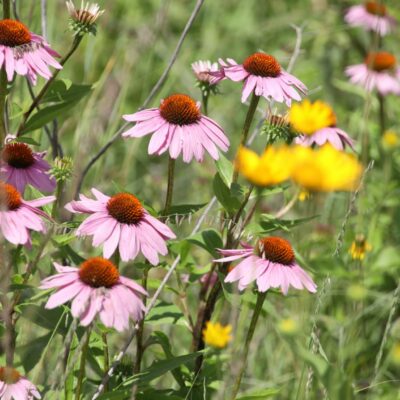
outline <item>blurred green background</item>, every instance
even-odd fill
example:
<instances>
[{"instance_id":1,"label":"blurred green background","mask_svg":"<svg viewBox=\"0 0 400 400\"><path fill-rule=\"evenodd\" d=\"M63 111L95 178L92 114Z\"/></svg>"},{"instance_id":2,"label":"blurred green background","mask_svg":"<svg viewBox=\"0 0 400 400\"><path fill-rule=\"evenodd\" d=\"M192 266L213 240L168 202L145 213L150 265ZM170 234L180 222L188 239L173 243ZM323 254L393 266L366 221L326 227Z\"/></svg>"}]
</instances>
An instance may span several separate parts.
<instances>
[{"instance_id":1,"label":"blurred green background","mask_svg":"<svg viewBox=\"0 0 400 400\"><path fill-rule=\"evenodd\" d=\"M320 215L317 219L293 229L289 235L304 267L312 271L320 289L318 295L292 293L286 298L272 294L265 308L265 316L257 328L243 387L255 393L271 388L271 399L345 399L360 398L389 400L400 399L400 313L393 308L394 291L399 283L400 261L400 242L399 181L400 159L399 147L384 148L378 125L378 100L348 82L343 72L346 66L363 62L364 56L358 47L369 48L372 37L360 29L346 26L342 13L352 2L321 0L206 0L183 46L167 82L151 104L156 108L161 98L180 91L202 100L190 66L193 61L231 57L240 63L253 52L261 50L273 55L286 67L296 44L296 33L291 25L302 27L301 51L292 72L308 86L311 98L330 102L338 116L338 125L357 140L367 131L370 145L369 155L375 162L349 216L339 257L333 257L337 238L353 195L344 193L316 196L295 206L290 218ZM86 163L113 135L123 122L121 116L138 109L164 70L185 24L194 6L194 1L174 0L116 0L99 2L106 12L99 20L97 37L87 36L60 76L76 83L94 84L93 93L59 120L59 134L64 153L74 159L74 179L66 191L66 200L72 198L79 175ZM85 195L93 185L110 194L122 189L131 192L158 210L162 207L166 188L167 156L151 157L147 155L148 138L117 141L91 170L82 189ZM240 301L235 298L229 312L220 302L217 315L225 322L233 321L235 341L226 352L209 359L205 375L187 398L203 398L203 384L215 390L213 398L221 398L241 360L235 356L242 345L243 337L255 299L247 292ZM174 204L205 203L212 197L212 178L215 173L214 162L208 156L203 164L177 162ZM209 103L209 115L221 124L232 143L228 158L234 157L247 107L240 103L241 84L227 81L220 85L220 94L212 97ZM63 1L50 0L48 4L48 39L54 49L65 55L72 41L66 8ZM186 354L191 336L182 323L155 326L169 335L175 354ZM20 18L35 32L41 33L39 1L17 1ZM363 233L373 248L363 261L353 260L348 251L358 233ZM195 272L198 265L207 269L211 260L205 252L193 247L190 259L180 266L181 273ZM386 102L387 126L399 134L399 97L389 96ZM384 39L384 47L399 57L399 30ZM278 194L269 200L264 211L272 213L282 206L283 196ZM27 107L30 103L26 90L14 92L12 101ZM145 365L149 365L161 351L153 345L146 354ZM189 288L189 303L195 310L197 285L195 281ZM385 2L393 15L400 17L399 2L394 0ZM183 223L179 230L181 238L194 227L194 220ZM171 389L171 378L167 374L156 386ZM259 137L252 147L261 153L266 138ZM381 343L391 309L393 314L386 341ZM39 131L32 135L47 149L46 137ZM374 371L377 355L381 346L383 351L378 371ZM157 287L159 271L155 271L150 287ZM316 355L306 351L312 338ZM166 298L176 304L176 296L167 293ZM311 380L309 368L313 364L316 372ZM260 101L260 112L266 107L266 101ZM111 344L116 352L120 341ZM217 226L214 220L209 220L208 225Z\"/></svg>"}]
</instances>

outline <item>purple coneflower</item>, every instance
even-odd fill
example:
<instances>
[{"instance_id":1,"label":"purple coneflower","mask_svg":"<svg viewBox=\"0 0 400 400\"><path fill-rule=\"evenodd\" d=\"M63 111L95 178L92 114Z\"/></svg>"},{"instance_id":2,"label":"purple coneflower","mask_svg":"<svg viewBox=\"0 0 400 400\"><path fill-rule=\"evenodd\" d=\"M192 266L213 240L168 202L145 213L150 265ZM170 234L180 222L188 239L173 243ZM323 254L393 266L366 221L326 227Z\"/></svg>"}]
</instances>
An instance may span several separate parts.
<instances>
[{"instance_id":1,"label":"purple coneflower","mask_svg":"<svg viewBox=\"0 0 400 400\"><path fill-rule=\"evenodd\" d=\"M142 295L147 296L147 292L138 284L128 278L121 276L116 266L109 260L99 257L93 257L83 262L79 268L54 264L58 274L54 275L43 280L40 287L42 289L57 288L56 292L50 296L44 308L53 309L72 300L71 309L72 315L80 320L80 324L86 326L90 324L98 313L102 323L107 327L113 327L119 331L128 330L130 318L136 321L141 320L146 309L140 297Z\"/></svg>"},{"instance_id":2,"label":"purple coneflower","mask_svg":"<svg viewBox=\"0 0 400 400\"><path fill-rule=\"evenodd\" d=\"M104 258L110 258L118 247L122 261L134 260L140 251L151 264L156 265L160 262L158 254L165 255L169 252L164 241L176 237L169 227L150 215L143 207L140 201L130 193L119 193L110 197L93 188L92 192L97 200L90 199L81 194L79 201L73 201L67 204L65 208L71 212L91 214L79 227L76 233L79 236L93 236L93 246L103 245L103 254Z\"/></svg>"},{"instance_id":3,"label":"purple coneflower","mask_svg":"<svg viewBox=\"0 0 400 400\"><path fill-rule=\"evenodd\" d=\"M163 99L159 108L155 108L143 110L130 115L124 115L123 118L128 121L137 123L134 127L123 133L122 136L127 137L141 137L153 133L148 148L148 153L151 154L161 155L168 150L171 158L176 159L182 151L184 162L189 163L194 157L197 161L202 162L204 157L204 149L208 152L214 160L219 160L218 146L225 153L229 147L229 141L222 129L216 122L206 116L202 115L200 111L200 104L195 102L191 97L183 94L175 94Z\"/></svg>"},{"instance_id":4,"label":"purple coneflower","mask_svg":"<svg viewBox=\"0 0 400 400\"><path fill-rule=\"evenodd\" d=\"M265 292L271 288L280 288L285 296L290 286L296 289L306 289L314 294L317 287L310 276L296 263L294 252L289 242L279 237L267 237L259 240L256 248L246 244L242 244L243 249L219 250L221 254L227 257L216 260L218 262L227 262L245 258L240 263L229 272L225 279L225 282L234 282L239 281L238 286L239 290L244 290L251 282L256 281L259 292Z\"/></svg>"},{"instance_id":5,"label":"purple coneflower","mask_svg":"<svg viewBox=\"0 0 400 400\"><path fill-rule=\"evenodd\" d=\"M16 187L19 192L23 193L26 185L28 184L38 189L39 191L50 192L54 191L56 184L55 179L49 176L50 165L43 159L47 152L36 153L27 145L23 143L12 142L5 145L1 153L0 168L0 178Z\"/></svg>"},{"instance_id":6,"label":"purple coneflower","mask_svg":"<svg viewBox=\"0 0 400 400\"><path fill-rule=\"evenodd\" d=\"M8 81L12 81L15 73L23 76L27 76L32 83L36 84L38 74L47 80L52 76L49 66L62 70L62 66L53 58L61 56L58 53L51 49L48 43L40 36L33 33L22 23L18 21L10 19L0 20L0 68L5 68Z\"/></svg>"}]
</instances>

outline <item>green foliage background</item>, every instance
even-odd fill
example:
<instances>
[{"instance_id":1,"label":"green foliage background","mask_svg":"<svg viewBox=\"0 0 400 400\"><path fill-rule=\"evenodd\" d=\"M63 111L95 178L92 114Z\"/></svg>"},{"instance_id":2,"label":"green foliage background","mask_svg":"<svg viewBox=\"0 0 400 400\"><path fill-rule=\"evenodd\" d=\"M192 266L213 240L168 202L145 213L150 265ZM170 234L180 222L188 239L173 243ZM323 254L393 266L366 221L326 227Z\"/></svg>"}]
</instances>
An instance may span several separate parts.
<instances>
[{"instance_id":1,"label":"green foliage background","mask_svg":"<svg viewBox=\"0 0 400 400\"><path fill-rule=\"evenodd\" d=\"M362 398L386 400L400 399L399 380L400 356L395 357L393 348L400 343L400 318L395 306L400 269L399 188L400 148L387 150L382 145L378 121L378 102L375 97L348 83L344 73L345 66L362 62L363 56L355 46L360 43L368 49L371 37L360 29L350 28L343 22L343 12L350 2L322 0L284 0L280 1L240 0L207 0L186 40L168 79L152 105L156 107L161 99L171 93L182 92L202 100L189 64L200 59L233 58L239 62L258 49L273 54L286 67L294 50L296 37L292 24L303 28L301 49L293 73L309 87L311 99L321 99L330 103L338 115L339 125L358 141L358 152L363 133L369 136L369 158L375 160L350 214L345 228L343 245L338 256L332 256L353 194L315 195L304 203L298 203L288 218L319 217L286 231L277 230L292 241L302 265L312 272L320 291L314 296L293 291L286 299L277 293L269 295L252 344L243 390L251 394L240 399L345 399ZM100 2L106 12L99 21L97 37L87 37L60 76L78 84L93 84L93 91L77 105L58 118L60 140L66 154L74 159L74 177L65 194L65 202L73 197L79 175L87 162L113 135L123 122L120 116L138 109L163 71L194 5L194 0L116 0ZM151 316L145 333L150 339L144 362L154 380L142 379L140 399L185 399L222 398L240 364L240 352L256 296L250 291L239 297L228 291L218 304L215 319L234 324L234 341L226 350L208 357L205 370L190 390L192 359L177 360L173 357L188 354L191 340L179 300L179 290L175 277ZM118 141L91 170L81 190L87 194L92 185L108 193L125 190L133 193L155 209L162 208L166 189L167 157L148 157L147 152L148 138ZM60 310L53 313L35 308L45 295L31 288L25 295L22 325L19 359L24 369L44 388L59 354L53 349L62 348L63 333L70 321ZM203 164L178 162L174 204L205 204L213 195L212 179L217 169L209 156ZM240 102L241 85L228 81L221 84L221 94L210 98L209 114L223 126L232 143L228 158L233 159L247 107ZM212 252L215 241L201 247L184 240L171 246L175 253L185 254L178 272L191 274L187 293L189 308L195 313L199 274L208 270L212 257L204 248ZM71 43L67 14L63 1L50 0L48 4L48 38L53 48L64 55ZM101 375L99 367L102 352L98 336L92 337L86 393L92 392ZM18 3L19 17L35 32L41 32L39 1ZM348 251L357 233L363 233L373 248L363 262L352 260ZM11 97L12 128L16 129L20 112L30 104L28 92L21 86ZM399 132L399 97L389 96L386 102L387 127ZM290 190L266 198L263 213L274 214L294 192ZM196 220L197 213L174 228L182 239L190 232ZM385 48L399 56L399 35L398 31L384 39ZM151 271L149 289L156 289L165 271L165 265ZM120 377L129 374L134 351L130 351L119 371ZM157 359L173 359L168 365L180 378L152 364ZM50 274L50 252L40 262L40 276ZM28 135L49 149L47 139L40 129ZM123 339L115 334L110 342L111 354L118 353ZM124 274L140 278L142 270L139 264L133 273L132 263L124 266ZM71 246L82 255L87 251L92 252L90 245L71 242ZM399 4L394 0L386 3L395 16L400 17ZM282 319L295 323L296 329L291 333L282 328ZM218 219L208 218L204 229L218 228ZM260 152L266 139L260 136L253 147ZM379 370L374 370L380 347L383 351ZM105 399L128 398L122 387L119 397L101 397ZM186 389L178 389L179 378L188 383ZM394 323L385 326L392 310ZM382 344L385 328L390 328L386 339ZM51 331L62 333L52 338Z\"/></svg>"}]
</instances>

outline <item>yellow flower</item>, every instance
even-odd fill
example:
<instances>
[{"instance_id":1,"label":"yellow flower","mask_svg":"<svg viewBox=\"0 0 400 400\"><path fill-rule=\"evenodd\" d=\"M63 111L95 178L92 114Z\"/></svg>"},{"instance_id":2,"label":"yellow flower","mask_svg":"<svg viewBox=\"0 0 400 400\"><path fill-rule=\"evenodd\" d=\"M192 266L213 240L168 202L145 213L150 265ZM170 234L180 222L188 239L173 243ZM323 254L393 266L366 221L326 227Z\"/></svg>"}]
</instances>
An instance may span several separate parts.
<instances>
[{"instance_id":1,"label":"yellow flower","mask_svg":"<svg viewBox=\"0 0 400 400\"><path fill-rule=\"evenodd\" d=\"M222 326L219 322L213 323L210 321L208 321L204 330L202 331L203 335L203 339L206 344L210 346L218 348L222 348L226 347L229 342L230 342L232 338L230 334L232 329L232 325Z\"/></svg>"},{"instance_id":2,"label":"yellow flower","mask_svg":"<svg viewBox=\"0 0 400 400\"><path fill-rule=\"evenodd\" d=\"M299 194L298 196L298 200L302 202L308 199L309 199L310 196L310 192L304 189L302 189Z\"/></svg>"},{"instance_id":3,"label":"yellow flower","mask_svg":"<svg viewBox=\"0 0 400 400\"><path fill-rule=\"evenodd\" d=\"M396 342L393 346L391 352L391 360L394 364L399 365L400 365L400 342Z\"/></svg>"},{"instance_id":4,"label":"yellow flower","mask_svg":"<svg viewBox=\"0 0 400 400\"><path fill-rule=\"evenodd\" d=\"M327 144L316 150L307 147L299 146L295 146L292 151L292 161L294 165L291 176L294 182L303 188L312 191L318 191L327 192L341 190L354 190L361 176L362 171L362 167L355 157L351 155L335 149L331 145Z\"/></svg>"},{"instance_id":5,"label":"yellow flower","mask_svg":"<svg viewBox=\"0 0 400 400\"><path fill-rule=\"evenodd\" d=\"M300 104L297 103L292 105L289 111L289 121L294 130L304 134L311 135L323 128L337 125L336 124L336 116L331 107L327 104L318 100L313 103L306 99Z\"/></svg>"},{"instance_id":6,"label":"yellow flower","mask_svg":"<svg viewBox=\"0 0 400 400\"><path fill-rule=\"evenodd\" d=\"M398 146L400 142L400 138L398 134L393 130L389 130L385 131L382 137L382 142L385 147L389 148L393 148Z\"/></svg>"},{"instance_id":7,"label":"yellow flower","mask_svg":"<svg viewBox=\"0 0 400 400\"><path fill-rule=\"evenodd\" d=\"M278 328L281 333L285 335L291 336L296 334L299 330L299 326L297 322L297 321L292 318L284 318L286 319L281 319L278 323Z\"/></svg>"},{"instance_id":8,"label":"yellow flower","mask_svg":"<svg viewBox=\"0 0 400 400\"><path fill-rule=\"evenodd\" d=\"M268 186L281 183L290 177L292 166L290 154L290 149L286 146L276 147L270 146L269 145L261 156L248 148L242 147L239 150L235 162L235 168L253 184L259 186Z\"/></svg>"},{"instance_id":9,"label":"yellow flower","mask_svg":"<svg viewBox=\"0 0 400 400\"><path fill-rule=\"evenodd\" d=\"M371 251L372 247L366 240L365 236L361 234L357 235L355 241L353 241L349 250L349 252L354 260L362 260L365 258L365 254L370 251Z\"/></svg>"}]
</instances>

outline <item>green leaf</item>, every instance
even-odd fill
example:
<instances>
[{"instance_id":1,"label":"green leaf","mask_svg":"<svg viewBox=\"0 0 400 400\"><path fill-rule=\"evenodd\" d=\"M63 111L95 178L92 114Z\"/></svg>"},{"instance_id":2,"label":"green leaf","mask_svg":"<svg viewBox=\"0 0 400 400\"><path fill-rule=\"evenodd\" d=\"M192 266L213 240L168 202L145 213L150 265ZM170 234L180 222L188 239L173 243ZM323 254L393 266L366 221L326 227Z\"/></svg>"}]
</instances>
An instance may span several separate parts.
<instances>
[{"instance_id":1,"label":"green leaf","mask_svg":"<svg viewBox=\"0 0 400 400\"><path fill-rule=\"evenodd\" d=\"M40 143L36 141L32 138L28 137L19 137L15 140L18 142L24 143L36 146L40 146Z\"/></svg>"},{"instance_id":2,"label":"green leaf","mask_svg":"<svg viewBox=\"0 0 400 400\"><path fill-rule=\"evenodd\" d=\"M182 365L194 361L197 357L203 353L203 350L198 352L190 353L185 355L176 357L172 359L152 362L154 363L142 372L131 377L131 378L124 380L123 386L129 386L135 383L140 384L148 382L157 378L163 375L172 370L177 368Z\"/></svg>"},{"instance_id":3,"label":"green leaf","mask_svg":"<svg viewBox=\"0 0 400 400\"><path fill-rule=\"evenodd\" d=\"M214 229L206 229L188 238L187 241L196 245L204 249L210 253L214 257L218 256L217 248L222 248L223 244L222 239L218 231Z\"/></svg>"},{"instance_id":4,"label":"green leaf","mask_svg":"<svg viewBox=\"0 0 400 400\"><path fill-rule=\"evenodd\" d=\"M52 103L73 102L77 102L93 90L93 85L81 84L74 84L68 80L56 80L52 84L48 90L41 103Z\"/></svg>"},{"instance_id":5,"label":"green leaf","mask_svg":"<svg viewBox=\"0 0 400 400\"><path fill-rule=\"evenodd\" d=\"M20 344L18 347L18 353L25 371L28 372L32 370L40 360L41 356L49 341L53 333L49 333L45 335L35 339L22 346Z\"/></svg>"},{"instance_id":6,"label":"green leaf","mask_svg":"<svg viewBox=\"0 0 400 400\"><path fill-rule=\"evenodd\" d=\"M59 333L65 335L67 332L67 322L66 324L67 313L65 313L65 306L59 307L55 309L45 309L44 306L39 306L31 304L21 304L17 307L21 310L21 316L34 324L51 331L57 329ZM61 317L63 319L61 323L60 321Z\"/></svg>"},{"instance_id":7,"label":"green leaf","mask_svg":"<svg viewBox=\"0 0 400 400\"><path fill-rule=\"evenodd\" d=\"M23 134L40 128L61 115L76 105L79 101L93 90L93 85L86 85L70 84L69 86L67 82L58 80L54 82L49 89L49 90L41 103L52 103L39 110L28 119L21 133Z\"/></svg>"},{"instance_id":8,"label":"green leaf","mask_svg":"<svg viewBox=\"0 0 400 400\"><path fill-rule=\"evenodd\" d=\"M160 331L156 331L152 333L152 334L149 340L148 345L155 344L159 344L162 348L167 359L172 359L174 358L168 336ZM170 371L181 388L185 388L185 382L183 377L179 368Z\"/></svg>"},{"instance_id":9,"label":"green leaf","mask_svg":"<svg viewBox=\"0 0 400 400\"><path fill-rule=\"evenodd\" d=\"M241 204L241 199L243 192L243 188L238 184L234 182L230 188L226 185L218 173L214 177L213 183L213 187L214 193L221 205L229 212L233 212L239 209Z\"/></svg>"},{"instance_id":10,"label":"green leaf","mask_svg":"<svg viewBox=\"0 0 400 400\"><path fill-rule=\"evenodd\" d=\"M262 231L259 233L266 233L278 230L288 231L292 228L296 226L310 221L320 216L316 215L308 217L290 220L283 220L275 218L271 215L267 214L263 214L260 216L260 220L259 224Z\"/></svg>"},{"instance_id":11,"label":"green leaf","mask_svg":"<svg viewBox=\"0 0 400 400\"><path fill-rule=\"evenodd\" d=\"M181 321L183 324L183 314L176 305L172 304L163 301L159 301L156 306L152 308L150 312L146 318L146 323L164 324L168 323L169 324L177 324Z\"/></svg>"},{"instance_id":12,"label":"green leaf","mask_svg":"<svg viewBox=\"0 0 400 400\"><path fill-rule=\"evenodd\" d=\"M28 120L23 129L21 133L23 135L28 132L33 131L40 128L53 120L61 115L61 114L70 109L77 103L75 102L67 102L58 104L51 105L38 111Z\"/></svg>"},{"instance_id":13,"label":"green leaf","mask_svg":"<svg viewBox=\"0 0 400 400\"><path fill-rule=\"evenodd\" d=\"M219 159L215 162L217 170L222 180L228 188L229 186L230 188L232 181L233 174L234 172L233 163L229 160L222 154L221 153Z\"/></svg>"},{"instance_id":14,"label":"green leaf","mask_svg":"<svg viewBox=\"0 0 400 400\"><path fill-rule=\"evenodd\" d=\"M237 400L261 400L269 398L273 396L275 396L279 393L280 389L272 388L260 391L255 392L238 397Z\"/></svg>"},{"instance_id":15,"label":"green leaf","mask_svg":"<svg viewBox=\"0 0 400 400\"><path fill-rule=\"evenodd\" d=\"M71 242L76 239L76 235L71 233L66 233L68 234L56 235L52 236L52 240L59 246L65 246Z\"/></svg>"}]
</instances>

